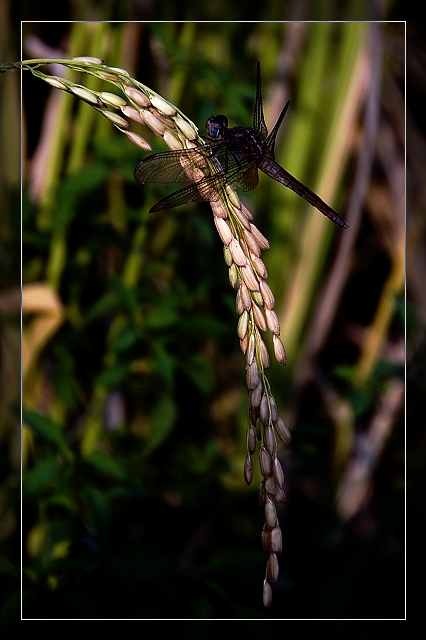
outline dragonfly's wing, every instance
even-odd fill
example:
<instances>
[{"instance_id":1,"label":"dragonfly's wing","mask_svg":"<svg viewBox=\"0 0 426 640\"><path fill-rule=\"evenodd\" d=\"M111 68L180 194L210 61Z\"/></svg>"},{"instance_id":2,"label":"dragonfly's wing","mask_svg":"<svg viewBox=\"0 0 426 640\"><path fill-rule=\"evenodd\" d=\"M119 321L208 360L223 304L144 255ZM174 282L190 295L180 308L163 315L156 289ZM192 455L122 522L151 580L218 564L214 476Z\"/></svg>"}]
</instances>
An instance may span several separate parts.
<instances>
[{"instance_id":1,"label":"dragonfly's wing","mask_svg":"<svg viewBox=\"0 0 426 640\"><path fill-rule=\"evenodd\" d=\"M204 176L209 174L209 166L206 158L216 154L225 143L221 140L213 143L190 149L186 149L163 152L150 155L141 161L136 167L134 173L136 179L142 183L169 183L190 182L198 180Z\"/></svg>"},{"instance_id":2,"label":"dragonfly's wing","mask_svg":"<svg viewBox=\"0 0 426 640\"><path fill-rule=\"evenodd\" d=\"M251 191L258 185L257 157L253 150L241 143L240 139L234 140L228 138L225 140L226 144L215 151L214 161L216 162L220 173L226 177L226 182L241 185L244 191Z\"/></svg>"},{"instance_id":3,"label":"dragonfly's wing","mask_svg":"<svg viewBox=\"0 0 426 640\"><path fill-rule=\"evenodd\" d=\"M334 222L345 228L348 227L347 223L328 205L311 190L295 178L272 159L267 158L262 161L259 167L262 171L272 178L289 188Z\"/></svg>"},{"instance_id":4,"label":"dragonfly's wing","mask_svg":"<svg viewBox=\"0 0 426 640\"><path fill-rule=\"evenodd\" d=\"M264 149L266 150L268 157L274 158L274 150L276 137L280 126L284 117L289 106L289 100L282 110L280 115L275 125L272 130L269 134L264 142Z\"/></svg>"},{"instance_id":5,"label":"dragonfly's wing","mask_svg":"<svg viewBox=\"0 0 426 640\"><path fill-rule=\"evenodd\" d=\"M150 209L151 213L175 207L190 202L214 201L219 200L221 189L224 189L228 181L221 174L207 177L197 182L195 182L177 191L162 199Z\"/></svg>"},{"instance_id":6,"label":"dragonfly's wing","mask_svg":"<svg viewBox=\"0 0 426 640\"><path fill-rule=\"evenodd\" d=\"M177 150L150 155L139 163L135 170L135 178L142 183L161 183L190 182L192 183L164 198L151 208L151 212L167 209L190 202L211 201L217 200L221 191L228 183L239 183L245 191L252 190L258 183L258 175L256 166L251 155L244 156L241 151L240 145L234 141L227 139L222 139L193 149L185 150Z\"/></svg>"},{"instance_id":7,"label":"dragonfly's wing","mask_svg":"<svg viewBox=\"0 0 426 640\"><path fill-rule=\"evenodd\" d=\"M257 167L255 164L251 164L242 174L238 175L233 178L231 174L228 178L229 181L239 183L242 187L244 191L250 191L254 189L258 184L259 179Z\"/></svg>"},{"instance_id":8,"label":"dragonfly's wing","mask_svg":"<svg viewBox=\"0 0 426 640\"><path fill-rule=\"evenodd\" d=\"M259 135L260 139L262 140L266 139L268 133L264 118L261 88L261 76L260 61L257 64L256 92L256 98L254 110L254 121L253 126Z\"/></svg>"},{"instance_id":9,"label":"dragonfly's wing","mask_svg":"<svg viewBox=\"0 0 426 640\"><path fill-rule=\"evenodd\" d=\"M255 165L251 165L247 167L246 163L236 163L235 159L229 154L230 160L228 167L228 171L219 171L212 175L208 176L177 191L164 198L151 208L149 212L154 212L175 207L184 204L188 202L215 201L219 199L221 193L225 188L227 184L237 183L241 185L245 191L249 191L255 188L258 183L258 173Z\"/></svg>"}]
</instances>

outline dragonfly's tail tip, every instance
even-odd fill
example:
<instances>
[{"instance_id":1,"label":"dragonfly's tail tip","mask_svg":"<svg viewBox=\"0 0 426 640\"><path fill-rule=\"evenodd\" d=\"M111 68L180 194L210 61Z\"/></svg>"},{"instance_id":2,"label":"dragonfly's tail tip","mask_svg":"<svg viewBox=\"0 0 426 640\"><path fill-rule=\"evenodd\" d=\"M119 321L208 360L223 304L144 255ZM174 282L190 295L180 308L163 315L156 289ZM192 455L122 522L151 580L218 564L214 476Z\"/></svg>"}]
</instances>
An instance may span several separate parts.
<instances>
[{"instance_id":1,"label":"dragonfly's tail tip","mask_svg":"<svg viewBox=\"0 0 426 640\"><path fill-rule=\"evenodd\" d=\"M346 221L339 217L338 219L334 219L333 222L337 225L345 229L349 228L349 226L346 222Z\"/></svg>"}]
</instances>

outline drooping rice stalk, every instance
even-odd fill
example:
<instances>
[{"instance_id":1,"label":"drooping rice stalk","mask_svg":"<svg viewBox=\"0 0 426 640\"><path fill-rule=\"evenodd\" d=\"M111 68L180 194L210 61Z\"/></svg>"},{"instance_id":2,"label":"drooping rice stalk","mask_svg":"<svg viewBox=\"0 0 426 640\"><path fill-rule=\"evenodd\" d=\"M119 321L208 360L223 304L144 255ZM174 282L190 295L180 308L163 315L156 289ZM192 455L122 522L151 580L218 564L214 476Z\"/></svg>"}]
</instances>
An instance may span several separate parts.
<instances>
[{"instance_id":1,"label":"drooping rice stalk","mask_svg":"<svg viewBox=\"0 0 426 640\"><path fill-rule=\"evenodd\" d=\"M280 324L276 313L274 296L267 282L268 274L260 252L269 248L269 242L253 223L253 216L241 202L234 188L230 185L220 189L220 199L210 202L215 226L224 245L224 258L229 270L230 283L236 291L237 331L246 361L246 380L248 391L247 455L244 467L244 479L249 486L253 478L253 455L259 440L258 456L262 480L259 491L259 502L265 513L265 522L262 533L262 546L268 557L263 588L263 601L266 608L272 604L272 585L277 581L279 570L278 557L282 549L282 539L275 503L285 503L284 476L277 454L277 437L288 445L292 437L282 418L278 416L276 404L265 372L270 362L268 350L261 334L268 329L271 333L275 358L280 364L286 364L286 352L280 338ZM129 119L144 125L162 138L170 149L176 150L203 145L203 140L198 135L197 127L176 107L150 89L131 77L124 69L109 67L98 58L79 57L70 59L34 59L0 66L0 72L20 69L29 71L52 86L77 96L98 111L136 145L146 151L152 150L150 144L138 133L131 131ZM47 75L39 67L50 63L61 64L71 69L92 75L111 83L121 90L123 96L104 91L96 91L63 78ZM184 168L196 180L200 169L196 165ZM210 162L211 173L217 169Z\"/></svg>"}]
</instances>

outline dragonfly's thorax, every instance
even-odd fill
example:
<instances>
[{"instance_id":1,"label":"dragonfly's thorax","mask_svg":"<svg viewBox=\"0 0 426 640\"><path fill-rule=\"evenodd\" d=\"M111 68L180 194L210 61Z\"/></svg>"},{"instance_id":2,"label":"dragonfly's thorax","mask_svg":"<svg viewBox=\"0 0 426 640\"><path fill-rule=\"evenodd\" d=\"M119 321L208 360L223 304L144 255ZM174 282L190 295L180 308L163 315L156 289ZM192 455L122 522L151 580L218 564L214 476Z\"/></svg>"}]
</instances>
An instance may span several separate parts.
<instances>
[{"instance_id":1,"label":"dragonfly's thorax","mask_svg":"<svg viewBox=\"0 0 426 640\"><path fill-rule=\"evenodd\" d=\"M263 144L258 134L254 128L248 127L237 126L229 129L224 129L222 136L225 139L235 144L234 149L238 149L237 154L243 157L249 157L257 163L260 161L264 154Z\"/></svg>"}]
</instances>

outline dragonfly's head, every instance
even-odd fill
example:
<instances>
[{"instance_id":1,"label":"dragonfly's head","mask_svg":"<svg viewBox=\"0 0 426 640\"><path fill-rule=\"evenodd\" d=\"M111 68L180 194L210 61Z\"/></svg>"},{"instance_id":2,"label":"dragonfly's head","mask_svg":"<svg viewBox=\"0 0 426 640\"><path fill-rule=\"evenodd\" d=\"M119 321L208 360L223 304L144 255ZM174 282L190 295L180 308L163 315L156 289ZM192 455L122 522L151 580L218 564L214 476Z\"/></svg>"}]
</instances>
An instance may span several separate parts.
<instances>
[{"instance_id":1,"label":"dragonfly's head","mask_svg":"<svg viewBox=\"0 0 426 640\"><path fill-rule=\"evenodd\" d=\"M223 136L224 130L226 130L228 126L228 119L223 115L219 115L217 116L213 116L209 118L206 122L206 128L208 136L214 139L219 138Z\"/></svg>"}]
</instances>

